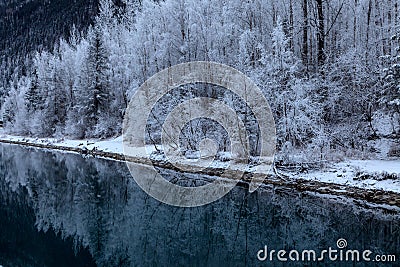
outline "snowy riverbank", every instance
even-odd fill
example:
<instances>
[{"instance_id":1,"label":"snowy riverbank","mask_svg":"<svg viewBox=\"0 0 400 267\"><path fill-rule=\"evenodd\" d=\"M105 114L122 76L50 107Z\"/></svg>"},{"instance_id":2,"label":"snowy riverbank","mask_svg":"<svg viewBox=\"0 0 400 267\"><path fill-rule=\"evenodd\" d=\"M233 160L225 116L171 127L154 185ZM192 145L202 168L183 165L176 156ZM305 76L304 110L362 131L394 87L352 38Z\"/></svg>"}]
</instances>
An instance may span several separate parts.
<instances>
[{"instance_id":1,"label":"snowy riverbank","mask_svg":"<svg viewBox=\"0 0 400 267\"><path fill-rule=\"evenodd\" d=\"M278 174L269 172L264 174L267 178L264 184L278 186L286 186L293 187L301 191L312 191L326 194L343 195L350 196L354 198L363 199L377 203L395 205L400 207L400 159L392 159L388 160L349 160L338 163L333 163L322 169L318 170L313 170L291 171L278 169ZM42 139L0 134L0 142L37 147L47 149L53 149L119 160L125 160L123 152L122 137L115 138L107 140L71 140L51 138ZM218 175L223 169L224 163L217 163L212 165L205 173L212 175ZM174 169L175 168L160 158L158 162L153 162L156 166ZM140 163L148 164L150 162L143 155L139 155L131 160ZM251 168L242 170L246 172L245 179L251 177ZM241 166L230 166L230 169L241 169Z\"/></svg>"},{"instance_id":2,"label":"snowy riverbank","mask_svg":"<svg viewBox=\"0 0 400 267\"><path fill-rule=\"evenodd\" d=\"M3 140L13 141L20 142L24 142L28 144L34 144L49 145L57 147L62 147L77 148L85 150L91 150L89 151L95 150L113 153L119 154L123 155L122 136L113 139L103 140L74 140L51 138L36 138L19 136L15 136L3 134L0 134L0 139Z\"/></svg>"},{"instance_id":3,"label":"snowy riverbank","mask_svg":"<svg viewBox=\"0 0 400 267\"><path fill-rule=\"evenodd\" d=\"M320 170L312 170L303 173L283 172L287 175L295 179L303 179L313 181L318 181L328 183L333 183L368 189L376 189L400 193L400 159L392 159L390 160L348 160L343 162L332 164Z\"/></svg>"}]
</instances>

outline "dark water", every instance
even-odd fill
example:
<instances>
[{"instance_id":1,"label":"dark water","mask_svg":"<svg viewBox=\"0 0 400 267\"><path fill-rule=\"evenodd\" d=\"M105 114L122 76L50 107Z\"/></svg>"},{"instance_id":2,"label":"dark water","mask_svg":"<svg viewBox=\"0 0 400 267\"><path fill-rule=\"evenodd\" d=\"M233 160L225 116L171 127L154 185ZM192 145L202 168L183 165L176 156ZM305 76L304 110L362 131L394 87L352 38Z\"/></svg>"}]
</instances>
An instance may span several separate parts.
<instances>
[{"instance_id":1,"label":"dark water","mask_svg":"<svg viewBox=\"0 0 400 267\"><path fill-rule=\"evenodd\" d=\"M299 250L310 249L320 251L329 247L336 248L336 241L340 238L347 239L348 249L371 250L374 254L395 254L397 263L386 263L378 266L400 266L400 223L398 214L379 209L365 209L351 200L344 201L336 199L318 197L282 188L266 189L250 194L243 188L237 187L221 200L206 206L195 208L180 208L164 205L148 196L135 184L124 163L99 159L83 158L79 155L45 151L8 145L0 145L0 265L5 266L215 266L375 266L376 262L370 264L347 262L292 262L282 263L277 260L261 262L257 259L257 252L266 245L271 249ZM183 175L165 171L170 177Z\"/></svg>"}]
</instances>

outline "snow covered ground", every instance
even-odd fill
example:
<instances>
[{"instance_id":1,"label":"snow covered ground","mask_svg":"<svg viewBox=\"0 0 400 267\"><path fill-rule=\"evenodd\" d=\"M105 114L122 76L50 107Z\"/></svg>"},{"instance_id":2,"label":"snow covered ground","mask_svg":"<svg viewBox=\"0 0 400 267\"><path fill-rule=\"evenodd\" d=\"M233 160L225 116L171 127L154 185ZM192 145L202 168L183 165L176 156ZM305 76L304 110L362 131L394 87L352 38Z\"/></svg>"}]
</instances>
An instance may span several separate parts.
<instances>
[{"instance_id":1,"label":"snow covered ground","mask_svg":"<svg viewBox=\"0 0 400 267\"><path fill-rule=\"evenodd\" d=\"M113 139L105 140L73 140L50 138L37 138L17 136L13 136L4 134L0 134L0 139L12 141L31 143L50 145L60 147L69 147L80 148L89 150L93 150L93 149L102 151L107 152L114 153L123 154L122 136Z\"/></svg>"},{"instance_id":2,"label":"snow covered ground","mask_svg":"<svg viewBox=\"0 0 400 267\"><path fill-rule=\"evenodd\" d=\"M348 185L354 187L369 189L380 189L400 193L400 159L393 159L391 160L350 160L330 165L320 170L311 170L307 172L290 172L286 171L281 173L294 179L299 179L311 180L344 185ZM50 138L42 139L7 135L0 132L0 139L5 140L22 142L49 145L59 147L66 147L87 149L119 154L123 154L122 136L113 139L105 140L73 140ZM225 162L221 162L217 161L212 163L210 167L219 168L224 168L229 165L229 169L240 169L245 168L244 171L252 170L241 165L233 166ZM154 147L150 146L146 150L150 152L155 151ZM157 157L155 159L162 160L165 158ZM195 160L192 161L195 165Z\"/></svg>"},{"instance_id":3,"label":"snow covered ground","mask_svg":"<svg viewBox=\"0 0 400 267\"><path fill-rule=\"evenodd\" d=\"M284 173L293 178L301 178L307 180L315 180L323 182L340 184L345 185L349 185L354 187L370 189L380 189L400 193L400 159L392 160L350 160L334 164L321 170L315 170L304 173Z\"/></svg>"}]
</instances>

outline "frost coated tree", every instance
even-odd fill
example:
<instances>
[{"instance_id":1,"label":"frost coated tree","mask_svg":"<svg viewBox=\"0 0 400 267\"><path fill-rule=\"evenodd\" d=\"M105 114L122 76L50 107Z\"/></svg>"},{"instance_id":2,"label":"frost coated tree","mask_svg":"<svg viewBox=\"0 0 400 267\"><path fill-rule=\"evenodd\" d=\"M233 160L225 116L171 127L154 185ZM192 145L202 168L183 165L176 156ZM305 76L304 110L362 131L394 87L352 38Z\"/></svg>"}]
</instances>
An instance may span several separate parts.
<instances>
[{"instance_id":1,"label":"frost coated tree","mask_svg":"<svg viewBox=\"0 0 400 267\"><path fill-rule=\"evenodd\" d=\"M276 113L277 122L278 126L281 125L278 129L278 133L282 140L278 140L281 144L290 139L291 134L289 125L282 127L286 124L288 114L287 109L290 100L288 96L290 93L291 81L295 78L296 64L293 53L290 50L288 45L289 41L284 32L283 26L280 19L277 20L277 25L273 30L271 35L272 41L272 49L264 54L262 59L261 59L264 69L259 80L264 82L263 87L269 91L265 92L267 96L273 96L270 100L273 109Z\"/></svg>"},{"instance_id":2,"label":"frost coated tree","mask_svg":"<svg viewBox=\"0 0 400 267\"><path fill-rule=\"evenodd\" d=\"M85 126L86 128L85 137L92 137L96 136L105 137L111 133L113 129L109 129L107 122L110 118L108 118L110 111L110 94L109 75L108 52L104 45L102 32L98 25L96 25L89 33L88 38L89 44L85 67L84 71L85 71L86 86L84 88L80 88L81 92L79 103L86 121Z\"/></svg>"},{"instance_id":3,"label":"frost coated tree","mask_svg":"<svg viewBox=\"0 0 400 267\"><path fill-rule=\"evenodd\" d=\"M29 119L27 107L27 103L24 97L26 93L26 92L30 86L30 82L29 78L25 77L23 77L19 80L18 85L19 95L17 99L17 111L15 119L14 127L13 132L20 135L27 135L29 132Z\"/></svg>"},{"instance_id":4,"label":"frost coated tree","mask_svg":"<svg viewBox=\"0 0 400 267\"><path fill-rule=\"evenodd\" d=\"M23 76L25 77L20 78L17 82L13 82L11 89L5 101L3 108L3 118L5 125L7 131L16 134L21 135L25 135L29 133L28 129L29 127L29 120L27 106L27 102L24 96L29 88L30 84L30 78Z\"/></svg>"},{"instance_id":5,"label":"frost coated tree","mask_svg":"<svg viewBox=\"0 0 400 267\"><path fill-rule=\"evenodd\" d=\"M398 26L397 32L392 38L392 40L395 45L395 51L394 55L390 56L385 56L384 58L388 67L383 70L384 74L383 81L384 81L383 88L380 98L380 103L383 108L391 117L394 122L393 133L394 135L399 136L400 134L400 26Z\"/></svg>"},{"instance_id":6,"label":"frost coated tree","mask_svg":"<svg viewBox=\"0 0 400 267\"><path fill-rule=\"evenodd\" d=\"M37 69L34 66L31 76L31 82L29 87L25 95L25 98L27 102L27 108L29 112L33 112L37 109L40 104L39 85Z\"/></svg>"},{"instance_id":7,"label":"frost coated tree","mask_svg":"<svg viewBox=\"0 0 400 267\"><path fill-rule=\"evenodd\" d=\"M62 68L65 62L61 60L61 51L56 51L52 54L55 56L51 58L51 66L50 66L53 71L50 82L49 86L49 90L46 101L47 103L47 109L49 109L49 113L46 114L48 119L47 119L51 124L49 128L51 135L55 135L62 136L65 126L67 110L68 103L67 102L67 87L64 83L64 78Z\"/></svg>"},{"instance_id":8,"label":"frost coated tree","mask_svg":"<svg viewBox=\"0 0 400 267\"><path fill-rule=\"evenodd\" d=\"M60 76L60 67L62 63L60 56L58 47L56 47L52 53L42 52L35 60L35 66L37 73L37 83L33 86L25 97L29 97L30 115L32 118L30 125L30 131L33 135L43 137L53 136L57 130L60 131L64 128L66 115L66 96L65 89L62 83L62 79ZM37 92L32 92L31 90L35 90ZM32 94L36 94L35 98ZM36 82L34 77L33 81Z\"/></svg>"},{"instance_id":9,"label":"frost coated tree","mask_svg":"<svg viewBox=\"0 0 400 267\"><path fill-rule=\"evenodd\" d=\"M53 73L50 69L50 54L46 53L41 54L37 54L34 60L33 72L30 77L21 76L18 80L16 76L11 83L11 89L3 107L3 117L7 132L24 135L29 134L37 136L47 136L51 135L51 127L53 120L54 113L51 108L47 109L47 96L51 95L52 91L47 90L52 80L47 78Z\"/></svg>"},{"instance_id":10,"label":"frost coated tree","mask_svg":"<svg viewBox=\"0 0 400 267\"><path fill-rule=\"evenodd\" d=\"M33 134L31 131L31 127L33 116L37 110L43 106L42 97L41 98L39 79L37 68L34 63L33 69L29 77L24 77L20 78L16 87L14 86L9 96L11 98L6 100L7 104L6 109L9 110L11 102L15 104L12 107L14 109L13 114L15 115L14 119L18 121L13 124L13 129L9 129L10 132L16 133L16 131L20 134ZM6 119L6 122L10 119Z\"/></svg>"},{"instance_id":11,"label":"frost coated tree","mask_svg":"<svg viewBox=\"0 0 400 267\"><path fill-rule=\"evenodd\" d=\"M12 131L15 120L16 113L17 109L17 102L18 94L16 81L10 83L10 88L8 93L2 106L2 111L3 117L2 119L6 130L11 132Z\"/></svg>"},{"instance_id":12,"label":"frost coated tree","mask_svg":"<svg viewBox=\"0 0 400 267\"><path fill-rule=\"evenodd\" d=\"M32 82L24 97L27 101L28 114L30 119L29 128L30 134L41 137L50 136L52 133L51 129L53 122L51 111L46 108L49 103L48 95L53 93L49 90L53 80L54 69L51 60L52 54L45 52L35 54L33 69L33 74L34 76L31 80Z\"/></svg>"},{"instance_id":13,"label":"frost coated tree","mask_svg":"<svg viewBox=\"0 0 400 267\"><path fill-rule=\"evenodd\" d=\"M69 85L71 96L71 101L66 124L66 134L73 138L96 137L109 137L121 132L122 113L121 109L127 102L122 80L129 83L130 79L125 77L128 70L124 69L130 65L126 62L130 57L126 52L124 45L125 31L122 26L113 19L115 7L112 1L102 1L101 6L101 12L94 26L88 30L87 38L82 40L79 44L74 45L74 49L75 53L69 53L65 55L78 71L68 70L74 78Z\"/></svg>"},{"instance_id":14,"label":"frost coated tree","mask_svg":"<svg viewBox=\"0 0 400 267\"><path fill-rule=\"evenodd\" d=\"M278 146L281 150L280 156L287 162L293 159L288 158L296 147L308 147L315 136L321 134L320 121L319 102L312 98L315 87L311 81L298 77L299 64L300 60L296 58L290 48L290 39L285 35L283 24L278 17L277 25L273 30L271 35L272 39L272 51L264 55L261 61L265 69L263 75L267 83L262 86L267 90L266 95L271 96L269 100L274 111L276 120L278 140Z\"/></svg>"},{"instance_id":15,"label":"frost coated tree","mask_svg":"<svg viewBox=\"0 0 400 267\"><path fill-rule=\"evenodd\" d=\"M70 137L75 138L82 138L85 136L86 124L86 119L84 116L85 107L83 105L83 94L87 81L86 63L88 47L89 45L86 39L84 37L79 43L70 41L72 50L70 53L64 50L64 60L67 59L65 63L64 70L70 64L71 71L68 78L72 81L68 86L67 93L69 95L68 100L70 101L66 119L65 134Z\"/></svg>"},{"instance_id":16,"label":"frost coated tree","mask_svg":"<svg viewBox=\"0 0 400 267\"><path fill-rule=\"evenodd\" d=\"M131 43L134 38L133 30L130 29L133 27L132 21L135 14L132 5L135 3L120 3L120 7L107 5L107 8L103 7L102 9L106 10L111 8L114 12L106 11L106 15L102 15L105 21L110 21L105 27L102 27L104 46L108 52L107 54L109 67L110 103L110 111L103 124L107 121L108 125L102 129L109 129L108 132L99 135L108 136L122 133L122 127L121 123L128 101L128 97L127 93L133 80L135 80L134 75L136 64L134 55L136 54L135 46ZM113 16L110 20L107 16ZM102 23L100 19L98 23Z\"/></svg>"}]
</instances>

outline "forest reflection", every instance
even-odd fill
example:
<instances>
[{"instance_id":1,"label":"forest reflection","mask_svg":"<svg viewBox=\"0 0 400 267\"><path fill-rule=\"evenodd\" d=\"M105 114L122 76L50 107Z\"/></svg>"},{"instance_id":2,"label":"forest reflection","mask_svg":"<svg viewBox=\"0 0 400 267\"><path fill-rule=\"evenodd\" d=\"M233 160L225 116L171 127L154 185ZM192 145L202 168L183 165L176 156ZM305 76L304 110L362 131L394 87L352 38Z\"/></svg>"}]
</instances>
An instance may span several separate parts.
<instances>
[{"instance_id":1,"label":"forest reflection","mask_svg":"<svg viewBox=\"0 0 400 267\"><path fill-rule=\"evenodd\" d=\"M85 158L80 155L40 150L9 145L1 145L0 162L1 214L8 206L10 214L15 206L21 207L12 215L15 221L26 218L32 213L33 221L28 220L24 226L35 227L39 233L53 231L62 239L71 241L71 249L87 260L84 251L89 251L97 266L258 266L257 251L266 246L276 249L313 249L317 251L336 246L336 240L343 237L347 240L349 248L362 250L369 249L376 253L400 255L400 233L399 214L363 208L352 201L310 195L283 188L265 188L252 194L238 186L222 199L209 205L196 208L177 208L160 203L147 195L137 186L123 162L91 158ZM0 245L20 230L2 222ZM202 177L162 170L163 175L190 179ZM0 257L5 253L4 247L0 246ZM353 266L351 262L343 262L342 266ZM39 252L32 257L44 257Z\"/></svg>"}]
</instances>

